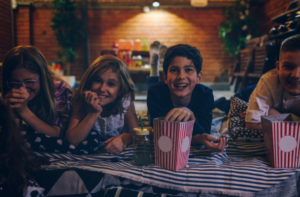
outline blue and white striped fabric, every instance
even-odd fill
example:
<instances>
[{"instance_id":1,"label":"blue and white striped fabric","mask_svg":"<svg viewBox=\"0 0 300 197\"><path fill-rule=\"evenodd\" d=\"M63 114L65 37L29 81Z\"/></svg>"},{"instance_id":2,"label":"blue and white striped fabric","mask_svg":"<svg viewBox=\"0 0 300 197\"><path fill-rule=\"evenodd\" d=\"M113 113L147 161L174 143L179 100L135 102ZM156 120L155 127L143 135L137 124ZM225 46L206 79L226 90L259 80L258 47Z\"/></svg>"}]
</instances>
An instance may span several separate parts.
<instances>
[{"instance_id":1,"label":"blue and white striped fabric","mask_svg":"<svg viewBox=\"0 0 300 197\"><path fill-rule=\"evenodd\" d=\"M142 166L135 166L132 162L132 151L131 147L127 148L122 154L117 157L104 153L93 155L76 155L48 153L36 153L37 155L49 157L52 162L48 169L51 170L65 168L75 168L101 172L129 179L143 183L164 188L178 190L184 192L209 193L212 194L224 194L236 196L252 196L254 193L273 186L295 174L299 169L275 169L271 167L266 160L265 153L264 143L259 142L251 143L230 141L228 146L226 152L213 154L207 150L197 150L192 147L189 158L188 167L176 172L164 169L154 165Z\"/></svg>"}]
</instances>

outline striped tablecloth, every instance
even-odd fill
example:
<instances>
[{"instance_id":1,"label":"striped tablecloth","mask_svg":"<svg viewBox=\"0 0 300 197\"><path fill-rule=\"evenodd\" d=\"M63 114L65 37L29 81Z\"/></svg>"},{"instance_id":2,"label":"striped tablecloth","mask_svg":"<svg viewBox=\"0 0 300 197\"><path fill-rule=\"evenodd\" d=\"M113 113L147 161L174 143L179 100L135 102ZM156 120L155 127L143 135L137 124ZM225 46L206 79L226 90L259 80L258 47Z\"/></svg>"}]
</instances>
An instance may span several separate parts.
<instances>
[{"instance_id":1,"label":"striped tablecloth","mask_svg":"<svg viewBox=\"0 0 300 197\"><path fill-rule=\"evenodd\" d=\"M106 153L101 153L94 155L77 155L46 153L36 153L37 155L49 157L52 164L47 168L50 170L66 168L74 168L101 172L129 179L143 183L163 188L172 189L184 192L219 194L224 194L236 196L251 196L255 193L273 186L295 174L299 169L273 169L266 160L265 153L264 143L258 142L254 142L250 143L229 141L229 145L224 153L210 153L207 149L201 150L195 148L191 148L188 165L189 166L177 172L164 169L154 165L142 166L135 166L132 162L132 150L130 146L119 156L112 156Z\"/></svg>"}]
</instances>

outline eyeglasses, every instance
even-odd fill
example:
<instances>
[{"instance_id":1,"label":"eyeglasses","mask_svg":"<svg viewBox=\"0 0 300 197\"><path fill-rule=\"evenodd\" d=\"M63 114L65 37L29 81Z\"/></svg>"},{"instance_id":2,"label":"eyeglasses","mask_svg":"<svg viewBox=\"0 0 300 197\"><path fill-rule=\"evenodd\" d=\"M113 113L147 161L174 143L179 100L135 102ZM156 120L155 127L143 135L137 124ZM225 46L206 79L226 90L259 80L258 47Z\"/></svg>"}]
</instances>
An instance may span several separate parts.
<instances>
[{"instance_id":1,"label":"eyeglasses","mask_svg":"<svg viewBox=\"0 0 300 197\"><path fill-rule=\"evenodd\" d=\"M36 79L32 80L28 80L21 82L8 82L7 80L6 85L9 87L7 88L13 89L17 89L21 87L22 86L26 87L24 88L29 88L33 86L39 78L40 77L39 75Z\"/></svg>"}]
</instances>

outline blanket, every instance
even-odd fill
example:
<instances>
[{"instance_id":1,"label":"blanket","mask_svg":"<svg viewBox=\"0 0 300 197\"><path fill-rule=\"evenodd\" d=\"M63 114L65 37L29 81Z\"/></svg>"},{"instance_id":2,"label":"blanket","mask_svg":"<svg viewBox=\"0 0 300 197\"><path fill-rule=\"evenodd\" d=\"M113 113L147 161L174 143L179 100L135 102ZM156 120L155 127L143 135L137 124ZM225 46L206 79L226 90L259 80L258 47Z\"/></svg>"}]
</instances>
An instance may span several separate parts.
<instances>
[{"instance_id":1,"label":"blanket","mask_svg":"<svg viewBox=\"0 0 300 197\"><path fill-rule=\"evenodd\" d=\"M224 153L213 153L205 149L200 149L196 147L191 148L189 156L188 166L181 170L176 172L161 168L153 164L146 166L135 166L132 161L133 152L131 147L126 148L120 155L116 156L110 155L106 153L101 153L93 155L77 155L46 153L36 153L37 155L49 157L51 164L47 169L49 170L66 169L79 169L102 173L121 177L149 185L190 193L197 193L218 194L236 196L253 196L258 192L272 187L293 176L300 171L300 169L273 169L266 160L264 144L260 142L254 142L250 143L229 141L229 144ZM291 189L297 190L296 187Z\"/></svg>"}]
</instances>

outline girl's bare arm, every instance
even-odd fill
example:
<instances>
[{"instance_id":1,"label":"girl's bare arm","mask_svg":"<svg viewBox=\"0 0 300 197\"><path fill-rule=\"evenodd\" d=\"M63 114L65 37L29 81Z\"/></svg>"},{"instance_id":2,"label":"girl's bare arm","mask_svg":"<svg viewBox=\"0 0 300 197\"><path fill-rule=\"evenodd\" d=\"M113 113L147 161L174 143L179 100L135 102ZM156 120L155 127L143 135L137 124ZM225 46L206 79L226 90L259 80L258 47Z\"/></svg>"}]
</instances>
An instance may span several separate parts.
<instances>
[{"instance_id":1,"label":"girl's bare arm","mask_svg":"<svg viewBox=\"0 0 300 197\"><path fill-rule=\"evenodd\" d=\"M116 155L120 154L126 146L132 143L132 140L134 132L133 129L137 127L138 127L138 122L137 117L135 111L134 103L132 102L131 102L126 114L125 115L124 119L125 123L125 126L128 133L126 133L113 137L109 139L104 142L106 145L103 149L110 153Z\"/></svg>"},{"instance_id":2,"label":"girl's bare arm","mask_svg":"<svg viewBox=\"0 0 300 197\"><path fill-rule=\"evenodd\" d=\"M37 132L40 133L53 137L61 137L62 133L62 129L58 126L54 125L49 125L36 116L28 107L21 112L19 114L24 121L32 128Z\"/></svg>"},{"instance_id":3,"label":"girl's bare arm","mask_svg":"<svg viewBox=\"0 0 300 197\"><path fill-rule=\"evenodd\" d=\"M72 144L76 146L85 139L88 135L100 114L101 112L88 113L85 117L78 111L74 111L71 117L69 124L69 126L66 133L66 139Z\"/></svg>"},{"instance_id":4,"label":"girl's bare arm","mask_svg":"<svg viewBox=\"0 0 300 197\"><path fill-rule=\"evenodd\" d=\"M10 91L8 93L5 97L6 102L9 104L10 108L12 108L20 117L23 120L31 127L37 132L40 133L53 137L60 137L62 132L62 129L58 126L54 125L50 125L46 123L43 121L32 112L27 106L29 95L27 91L24 87L19 88L21 89L13 89Z\"/></svg>"}]
</instances>

